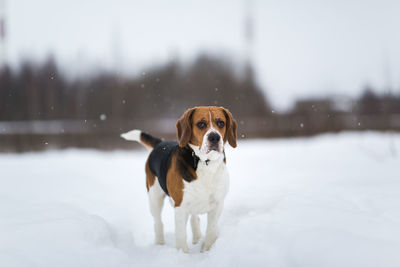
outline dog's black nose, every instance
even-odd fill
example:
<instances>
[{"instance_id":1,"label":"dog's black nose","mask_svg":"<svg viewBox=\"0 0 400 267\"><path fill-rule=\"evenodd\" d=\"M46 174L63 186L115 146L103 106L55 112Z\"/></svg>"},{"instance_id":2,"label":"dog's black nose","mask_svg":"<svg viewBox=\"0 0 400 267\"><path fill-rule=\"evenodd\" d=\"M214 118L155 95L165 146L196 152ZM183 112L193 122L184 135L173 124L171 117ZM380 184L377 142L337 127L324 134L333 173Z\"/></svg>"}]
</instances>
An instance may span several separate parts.
<instances>
[{"instance_id":1,"label":"dog's black nose","mask_svg":"<svg viewBox=\"0 0 400 267\"><path fill-rule=\"evenodd\" d=\"M219 134L215 133L210 133L208 136L209 143L210 141L213 144L217 144L220 140L220 138Z\"/></svg>"}]
</instances>

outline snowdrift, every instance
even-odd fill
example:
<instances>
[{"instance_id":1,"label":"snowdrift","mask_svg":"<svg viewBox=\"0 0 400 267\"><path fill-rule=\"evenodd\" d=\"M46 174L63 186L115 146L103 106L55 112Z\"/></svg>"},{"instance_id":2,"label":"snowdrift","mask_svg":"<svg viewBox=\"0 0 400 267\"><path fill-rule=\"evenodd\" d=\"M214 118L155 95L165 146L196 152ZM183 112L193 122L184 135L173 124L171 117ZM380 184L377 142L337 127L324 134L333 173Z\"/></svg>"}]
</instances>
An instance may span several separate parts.
<instances>
[{"instance_id":1,"label":"snowdrift","mask_svg":"<svg viewBox=\"0 0 400 267\"><path fill-rule=\"evenodd\" d=\"M230 190L219 226L219 237L213 248L208 253L199 253L201 244L191 245L189 236L190 255L175 250L173 212L167 201L163 213L166 235L166 246L153 246L153 222L148 209L144 175L144 163L147 155L147 151L120 152L102 152L86 150L73 150L20 154L0 154L0 266L227 266L400 266L400 135L387 133L346 133L337 135L325 135L308 139L289 139L241 141L236 149L227 149L227 163L231 178ZM203 234L205 227L205 217L201 216Z\"/></svg>"}]
</instances>

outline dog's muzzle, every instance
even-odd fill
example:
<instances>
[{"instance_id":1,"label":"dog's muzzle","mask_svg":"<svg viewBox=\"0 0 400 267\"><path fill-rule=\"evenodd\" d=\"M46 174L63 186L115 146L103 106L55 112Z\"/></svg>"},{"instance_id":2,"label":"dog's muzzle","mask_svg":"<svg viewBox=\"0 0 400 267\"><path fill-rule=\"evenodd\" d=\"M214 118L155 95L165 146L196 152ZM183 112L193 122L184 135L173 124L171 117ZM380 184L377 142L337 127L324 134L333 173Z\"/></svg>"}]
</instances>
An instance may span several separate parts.
<instances>
[{"instance_id":1,"label":"dog's muzzle","mask_svg":"<svg viewBox=\"0 0 400 267\"><path fill-rule=\"evenodd\" d=\"M208 135L207 139L209 144L208 145L208 150L210 151L214 150L219 152L219 143L221 139L220 135L218 133L212 132Z\"/></svg>"}]
</instances>

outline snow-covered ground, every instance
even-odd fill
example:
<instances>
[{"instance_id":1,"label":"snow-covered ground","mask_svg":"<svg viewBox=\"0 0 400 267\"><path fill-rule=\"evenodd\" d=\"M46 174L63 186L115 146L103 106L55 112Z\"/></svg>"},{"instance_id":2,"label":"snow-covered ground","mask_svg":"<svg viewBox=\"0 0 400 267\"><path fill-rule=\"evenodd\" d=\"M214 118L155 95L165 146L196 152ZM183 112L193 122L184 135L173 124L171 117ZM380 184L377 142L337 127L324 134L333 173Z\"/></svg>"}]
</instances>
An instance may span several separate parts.
<instances>
[{"instance_id":1,"label":"snow-covered ground","mask_svg":"<svg viewBox=\"0 0 400 267\"><path fill-rule=\"evenodd\" d=\"M337 135L325 135L312 138L242 141L236 149L227 149L227 162L231 177L231 187L219 226L219 237L213 248L208 253L200 253L200 245L191 245L189 232L190 255L179 252L174 249L173 211L167 202L164 211L164 219L166 234L166 246L153 246L153 224L148 208L144 177L144 165L147 151L133 151L101 152L90 150L73 150L18 154L0 154L0 266L250 266L386 266L400 266L400 135L376 133L345 133ZM205 218L201 216L204 233Z\"/></svg>"}]
</instances>

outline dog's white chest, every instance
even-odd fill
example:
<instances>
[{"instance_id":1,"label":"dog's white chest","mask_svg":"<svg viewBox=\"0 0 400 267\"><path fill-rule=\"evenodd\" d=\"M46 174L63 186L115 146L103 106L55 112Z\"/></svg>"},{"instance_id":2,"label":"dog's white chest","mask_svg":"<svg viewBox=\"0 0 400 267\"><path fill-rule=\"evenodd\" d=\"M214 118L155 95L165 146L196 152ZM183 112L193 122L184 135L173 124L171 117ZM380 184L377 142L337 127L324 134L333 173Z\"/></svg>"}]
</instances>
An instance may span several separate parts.
<instances>
[{"instance_id":1,"label":"dog's white chest","mask_svg":"<svg viewBox=\"0 0 400 267\"><path fill-rule=\"evenodd\" d=\"M199 164L196 172L198 177L197 179L191 182L185 182L183 201L182 202L181 207L185 208L191 214L199 214L206 213L215 208L217 204L223 201L227 193L229 184L229 178L225 164L221 161L206 164L202 160Z\"/></svg>"}]
</instances>

